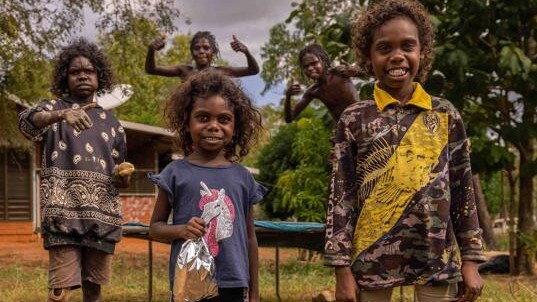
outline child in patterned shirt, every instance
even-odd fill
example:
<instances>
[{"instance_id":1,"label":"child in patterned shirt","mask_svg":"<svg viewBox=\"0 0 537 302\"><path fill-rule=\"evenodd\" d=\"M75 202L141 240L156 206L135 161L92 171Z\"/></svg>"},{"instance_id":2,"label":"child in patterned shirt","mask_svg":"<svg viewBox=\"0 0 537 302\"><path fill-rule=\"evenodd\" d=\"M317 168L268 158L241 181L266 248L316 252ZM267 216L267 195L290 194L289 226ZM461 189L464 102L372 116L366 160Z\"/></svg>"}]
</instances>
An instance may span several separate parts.
<instances>
[{"instance_id":1,"label":"child in patterned shirt","mask_svg":"<svg viewBox=\"0 0 537 302\"><path fill-rule=\"evenodd\" d=\"M360 67L377 79L372 100L364 100L349 106L342 114L336 130L332 179L327 218L325 264L335 267L337 301L368 301L390 301L392 290L396 286L414 285L416 301L475 301L481 293L483 282L477 270L477 263L485 260L474 198L468 141L460 114L449 101L428 94L414 78L423 82L432 64L434 31L424 7L414 0L386 0L370 6L356 23L353 41Z\"/></svg>"},{"instance_id":2,"label":"child in patterned shirt","mask_svg":"<svg viewBox=\"0 0 537 302\"><path fill-rule=\"evenodd\" d=\"M19 114L19 129L27 137L41 144L43 149L40 192L41 224L45 248L49 253L49 302L66 302L70 290L82 287L84 302L100 301L101 285L109 282L111 273L111 261L115 245L121 238L122 214L118 188L128 186L130 175L134 170L132 164L124 162L126 151L126 142L124 130L112 112L104 110L94 102L94 95L111 90L113 84L111 68L103 54L96 45L84 39L79 39L62 50L56 61L52 91L58 98L43 101L37 106L27 109Z\"/></svg>"}]
</instances>

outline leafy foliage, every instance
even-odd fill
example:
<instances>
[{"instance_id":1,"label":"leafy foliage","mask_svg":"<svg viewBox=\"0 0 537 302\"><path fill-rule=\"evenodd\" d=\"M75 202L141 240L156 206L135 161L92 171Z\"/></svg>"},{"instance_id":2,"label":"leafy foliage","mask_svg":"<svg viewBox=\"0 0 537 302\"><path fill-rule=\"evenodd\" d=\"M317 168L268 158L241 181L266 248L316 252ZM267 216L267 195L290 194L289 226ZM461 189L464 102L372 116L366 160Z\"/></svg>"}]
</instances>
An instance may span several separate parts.
<instances>
[{"instance_id":1,"label":"leafy foliage","mask_svg":"<svg viewBox=\"0 0 537 302\"><path fill-rule=\"evenodd\" d=\"M292 212L279 208L277 204L277 191L274 187L280 175L287 170L295 169L300 163L293 157L291 147L295 136L298 131L298 126L294 123L280 126L277 132L273 135L271 140L261 150L258 155L256 167L261 171L257 178L262 184L269 188L269 192L263 200L264 209L267 215L272 218L284 219L292 215Z\"/></svg>"},{"instance_id":2,"label":"leafy foliage","mask_svg":"<svg viewBox=\"0 0 537 302\"><path fill-rule=\"evenodd\" d=\"M83 16L84 10L88 8L101 16L96 25L101 33L122 28L128 28L135 19L142 18L150 21L163 30L170 31L174 29L173 20L179 16L179 11L173 4L173 0L159 0L155 1L139 0L131 0L111 3L106 1L88 0L77 1L65 0L22 0L18 1L0 0L0 49L0 69L2 73L9 69L14 61L20 58L22 54L29 52L36 52L46 55L54 54L59 46L70 38L72 34L76 33L82 28L84 20Z\"/></svg>"},{"instance_id":3,"label":"leafy foliage","mask_svg":"<svg viewBox=\"0 0 537 302\"><path fill-rule=\"evenodd\" d=\"M470 133L479 135L471 137L482 147L472 159L478 166L487 166L487 160L497 164L495 168L511 169L514 165L515 157L508 154L510 145L517 149L519 173L518 229L521 234L517 241L517 272L533 273L533 258L524 256L524 249L532 249L529 244L520 239L526 236L533 236L534 224L533 217L533 180L537 173L536 143L537 139L537 62L537 33L536 29L537 1L524 1L524 10L520 12L521 2L517 2L492 1L423 1L437 18L437 56L435 67L443 78L442 94L452 101L463 111ZM492 135L484 136L481 128L491 131ZM486 143L494 147L485 147Z\"/></svg>"},{"instance_id":4,"label":"leafy foliage","mask_svg":"<svg viewBox=\"0 0 537 302\"><path fill-rule=\"evenodd\" d=\"M300 221L307 221L324 222L328 192L329 175L328 170L328 156L331 146L329 142L329 133L322 121L316 118L302 118L297 123L298 130L292 144L292 152L291 156L299 163L295 170L287 170L281 174L275 186L277 201L277 208L285 209L293 213L296 218Z\"/></svg>"},{"instance_id":5,"label":"leafy foliage","mask_svg":"<svg viewBox=\"0 0 537 302\"><path fill-rule=\"evenodd\" d=\"M271 217L286 219L292 216L300 221L324 221L325 207L327 198L329 177L328 168L328 155L331 147L329 140L331 129L322 118L317 117L323 113L309 108L296 123L287 124L280 126L270 142L261 150L258 159L257 166L260 170L259 180L272 189L264 200L266 213Z\"/></svg>"}]
</instances>

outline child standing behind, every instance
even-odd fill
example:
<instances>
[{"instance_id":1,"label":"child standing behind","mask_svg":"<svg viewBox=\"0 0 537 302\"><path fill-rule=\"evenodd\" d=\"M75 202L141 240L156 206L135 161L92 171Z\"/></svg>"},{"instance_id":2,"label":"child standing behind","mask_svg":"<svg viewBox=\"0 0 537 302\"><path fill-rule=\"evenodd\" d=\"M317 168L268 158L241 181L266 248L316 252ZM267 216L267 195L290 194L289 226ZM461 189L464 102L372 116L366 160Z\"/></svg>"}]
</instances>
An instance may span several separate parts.
<instances>
[{"instance_id":1,"label":"child standing behind","mask_svg":"<svg viewBox=\"0 0 537 302\"><path fill-rule=\"evenodd\" d=\"M459 113L449 101L428 94L414 78L424 81L432 65L434 32L424 7L413 0L386 0L371 6L357 21L353 41L359 65L377 79L374 89L374 99L359 102L348 107L342 115L336 133L333 169L327 219L325 264L335 267L337 301L357 301L356 293L359 288L359 301L390 301L393 286L414 285L416 301L475 301L481 293L483 282L477 271L477 264L485 260L472 187L468 139Z\"/></svg>"},{"instance_id":2,"label":"child standing behind","mask_svg":"<svg viewBox=\"0 0 537 302\"><path fill-rule=\"evenodd\" d=\"M300 93L301 89L300 84L293 82L289 83L289 86L286 91L286 97L284 105L284 115L286 123L291 123L308 105L314 99L319 99L327 108L336 123L345 108L354 103L359 99L355 88L349 77L356 77L362 75L360 71L350 66L345 65L341 65L329 71L330 62L327 54L322 47L316 44L310 44L302 49L299 54L299 64L304 74L315 82L312 86L308 87L304 93L300 101L292 108L291 101L291 97Z\"/></svg>"},{"instance_id":3,"label":"child standing behind","mask_svg":"<svg viewBox=\"0 0 537 302\"><path fill-rule=\"evenodd\" d=\"M122 214L118 188L128 186L129 176L134 170L132 164L124 162L126 151L125 133L119 122L111 112L104 110L94 102L94 94L112 90L112 71L102 52L93 44L81 38L62 50L56 62L52 92L57 95L56 99L42 101L38 106L27 109L19 114L19 129L26 137L42 143L43 149L40 197L41 223L45 249L49 251L49 301L65 302L70 289L82 287L84 302L100 301L101 285L110 281L112 255L116 244L121 238Z\"/></svg>"},{"instance_id":4,"label":"child standing behind","mask_svg":"<svg viewBox=\"0 0 537 302\"><path fill-rule=\"evenodd\" d=\"M215 301L231 302L236 301L243 301L247 291L250 301L259 301L257 240L255 235L253 205L262 199L267 190L255 181L249 171L235 161L245 156L256 139L261 128L261 115L253 106L250 100L230 78L217 71L203 71L191 77L177 88L166 104L165 115L168 124L178 135L178 142L186 158L173 161L159 174L149 178L159 186L159 192L151 220L150 237L173 242L169 266L170 287L173 288L174 278L174 266L177 260L177 256L185 240L205 236L210 252L214 255L219 296ZM219 215L207 222L200 218L205 206L218 199L224 199L224 205L220 207ZM173 214L173 225L167 224L169 213Z\"/></svg>"},{"instance_id":5,"label":"child standing behind","mask_svg":"<svg viewBox=\"0 0 537 302\"><path fill-rule=\"evenodd\" d=\"M214 35L207 31L198 31L192 38L190 44L190 51L195 63L195 66L189 65L157 66L155 62L155 52L164 48L165 44L165 37L158 38L152 42L149 46L146 58L145 69L148 74L172 77L179 77L183 80L195 73L208 68L213 68L212 63L214 58L218 56L219 50ZM214 68L219 70L232 77L243 77L257 74L259 71L259 67L255 59L251 54L246 46L233 35L233 40L230 44L232 48L235 52L242 52L246 56L247 62L247 67L235 67L219 66Z\"/></svg>"}]
</instances>

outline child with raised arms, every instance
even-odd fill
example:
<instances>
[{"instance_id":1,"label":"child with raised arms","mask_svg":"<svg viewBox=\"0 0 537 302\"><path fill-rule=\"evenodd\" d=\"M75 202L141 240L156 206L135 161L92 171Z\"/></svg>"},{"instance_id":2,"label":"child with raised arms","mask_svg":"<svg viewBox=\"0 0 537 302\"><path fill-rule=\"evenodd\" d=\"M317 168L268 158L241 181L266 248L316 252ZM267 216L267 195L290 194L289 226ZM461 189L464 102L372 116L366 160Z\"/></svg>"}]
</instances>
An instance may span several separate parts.
<instances>
[{"instance_id":1,"label":"child with raised arms","mask_svg":"<svg viewBox=\"0 0 537 302\"><path fill-rule=\"evenodd\" d=\"M116 243L121 239L122 214L118 188L129 186L130 175L134 170L132 164L124 162L126 154L125 131L111 111L104 110L94 102L94 96L112 90L113 76L111 68L102 51L93 43L82 38L75 41L63 49L56 59L52 91L57 97L51 100L45 100L36 106L27 109L19 114L19 129L27 137L42 144L43 149L40 193L41 225L45 248L49 255L48 302L66 302L71 290L82 287L84 302L101 301L101 285L109 283L111 276L111 263Z\"/></svg>"},{"instance_id":2,"label":"child with raised arms","mask_svg":"<svg viewBox=\"0 0 537 302\"><path fill-rule=\"evenodd\" d=\"M308 105L314 99L319 99L327 108L336 123L344 109L358 100L358 95L350 77L357 77L363 74L360 70L351 66L344 64L338 66L330 70L330 62L327 54L321 46L317 44L310 44L301 50L298 57L300 67L304 75L316 83L307 88L302 97L293 107L291 101L293 95L298 95L302 90L300 86L297 82L291 81L285 92L286 98L284 104L284 118L287 123L292 122Z\"/></svg>"},{"instance_id":3,"label":"child with raised arms","mask_svg":"<svg viewBox=\"0 0 537 302\"><path fill-rule=\"evenodd\" d=\"M434 31L428 15L421 4L412 0L385 0L370 6L356 22L353 42L359 66L376 78L373 99L360 101L348 107L342 114L336 130L333 167L326 228L325 264L335 267L337 301L390 302L393 287L414 285L415 301L475 301L481 293L483 282L477 270L478 264L485 260L472 183L469 143L460 114L448 100L429 95L415 79L424 82L432 64Z\"/></svg>"},{"instance_id":4,"label":"child with raised arms","mask_svg":"<svg viewBox=\"0 0 537 302\"><path fill-rule=\"evenodd\" d=\"M193 65L184 65L182 64L170 66L160 66L155 64L155 52L164 48L165 44L165 36L156 39L149 45L145 65L145 69L148 74L172 77L178 77L183 80L195 73L209 68L213 68L219 70L228 75L234 77L243 77L257 74L259 71L259 67L255 59L251 54L247 47L233 35L233 39L230 45L235 52L241 52L246 56L247 62L247 67L212 66L213 61L219 54L219 49L214 35L207 31L198 31L192 38L190 44L190 51L195 64Z\"/></svg>"},{"instance_id":5,"label":"child with raised arms","mask_svg":"<svg viewBox=\"0 0 537 302\"><path fill-rule=\"evenodd\" d=\"M210 253L215 257L216 277L219 295L214 301L244 301L246 295L250 301L259 301L257 240L255 235L253 205L261 200L266 192L265 188L256 182L248 170L236 162L248 153L259 132L262 128L260 112L253 106L251 101L232 79L218 71L210 70L197 73L189 78L175 90L167 102L165 109L165 117L169 127L177 133L178 144L184 153L184 158L173 161L159 174L149 177L159 188L158 196L151 220L150 231L151 237L172 242L169 267L170 287L174 284L174 266L184 240L205 237ZM215 200L222 200L217 216L205 222L201 217L206 206L213 206ZM170 212L173 218L173 224L167 224Z\"/></svg>"}]
</instances>

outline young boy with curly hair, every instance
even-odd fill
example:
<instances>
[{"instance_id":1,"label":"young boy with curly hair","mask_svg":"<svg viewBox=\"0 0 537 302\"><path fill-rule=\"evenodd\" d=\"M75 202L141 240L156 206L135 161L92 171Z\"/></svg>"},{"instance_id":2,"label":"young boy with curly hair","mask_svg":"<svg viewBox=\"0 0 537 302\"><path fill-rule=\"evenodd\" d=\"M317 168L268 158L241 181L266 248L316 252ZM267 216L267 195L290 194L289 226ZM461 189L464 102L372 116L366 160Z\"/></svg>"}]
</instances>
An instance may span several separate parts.
<instances>
[{"instance_id":1,"label":"young boy with curly hair","mask_svg":"<svg viewBox=\"0 0 537 302\"><path fill-rule=\"evenodd\" d=\"M474 198L470 167L469 144L460 114L449 101L428 94L415 79L423 82L432 65L434 31L425 9L420 3L410 0L385 0L370 6L359 19L355 26L353 40L359 66L377 79L372 100L364 100L350 106L343 112L336 130L333 169L327 219L325 264L335 267L337 301L356 301L359 288L359 301L390 301L392 290L396 286L414 285L415 301L476 301L482 289L483 282L477 270L477 263L485 260Z\"/></svg>"},{"instance_id":2,"label":"young boy with curly hair","mask_svg":"<svg viewBox=\"0 0 537 302\"><path fill-rule=\"evenodd\" d=\"M43 101L37 106L27 109L19 114L19 129L26 137L42 144L43 151L40 189L41 223L45 249L49 251L49 302L67 301L69 290L82 287L84 302L100 301L101 284L109 283L111 272L111 261L115 245L121 238L122 214L118 188L128 186L133 168L132 164L125 162L126 142L124 130L112 112L104 110L94 102L94 95L110 91L113 85L112 70L103 53L93 44L84 39L78 39L61 51L56 62L52 91L58 98Z\"/></svg>"}]
</instances>

